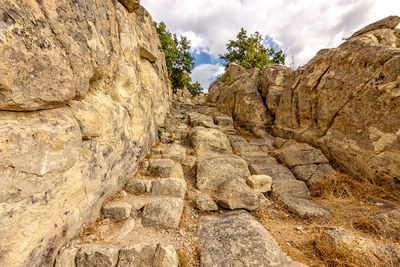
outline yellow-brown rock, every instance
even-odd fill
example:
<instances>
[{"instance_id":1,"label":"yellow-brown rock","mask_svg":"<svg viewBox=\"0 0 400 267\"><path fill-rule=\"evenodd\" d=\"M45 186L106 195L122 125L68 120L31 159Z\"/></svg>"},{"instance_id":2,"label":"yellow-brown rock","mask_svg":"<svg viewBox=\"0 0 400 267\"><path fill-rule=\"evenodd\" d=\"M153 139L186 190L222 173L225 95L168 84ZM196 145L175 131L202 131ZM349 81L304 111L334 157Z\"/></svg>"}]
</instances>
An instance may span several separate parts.
<instances>
[{"instance_id":1,"label":"yellow-brown rock","mask_svg":"<svg viewBox=\"0 0 400 267\"><path fill-rule=\"evenodd\" d=\"M0 2L0 212L0 266L51 266L58 249L78 232L83 224L90 222L98 216L102 203L109 195L117 192L136 169L138 160L142 158L157 139L157 126L163 123L169 104L171 93L167 75L164 57L151 17L143 7L138 7L137 12L129 13L118 1L104 0L73 1L61 0L25 1L8 0ZM157 60L141 56L141 46Z\"/></svg>"}]
</instances>

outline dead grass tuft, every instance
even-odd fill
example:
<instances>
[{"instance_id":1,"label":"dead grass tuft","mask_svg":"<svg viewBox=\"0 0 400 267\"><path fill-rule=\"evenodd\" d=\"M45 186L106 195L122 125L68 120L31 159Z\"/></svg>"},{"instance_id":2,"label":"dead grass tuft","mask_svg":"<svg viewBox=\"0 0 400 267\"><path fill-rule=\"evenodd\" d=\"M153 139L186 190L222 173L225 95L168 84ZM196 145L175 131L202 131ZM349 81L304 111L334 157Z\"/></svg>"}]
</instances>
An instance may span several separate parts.
<instances>
[{"instance_id":1,"label":"dead grass tuft","mask_svg":"<svg viewBox=\"0 0 400 267\"><path fill-rule=\"evenodd\" d=\"M364 216L358 219L352 224L354 228L360 231L365 233L370 234L378 235L379 233L379 231L375 225L370 219L370 218Z\"/></svg>"},{"instance_id":2,"label":"dead grass tuft","mask_svg":"<svg viewBox=\"0 0 400 267\"><path fill-rule=\"evenodd\" d=\"M369 198L375 198L379 197L388 200L399 201L400 199L388 192L383 188L376 184L371 180L361 176L356 176L352 177L342 173L336 172L333 174L328 176L321 180L316 182L310 186L310 191L313 197L319 197L334 200L340 199L347 200L357 200L361 201L366 200Z\"/></svg>"},{"instance_id":3,"label":"dead grass tuft","mask_svg":"<svg viewBox=\"0 0 400 267\"><path fill-rule=\"evenodd\" d=\"M353 253L351 249L345 246L337 247L337 245L332 243L332 240L324 234L320 234L315 238L314 243L316 249L321 259L329 266L336 267L336 266L345 267L351 267L366 266L364 260Z\"/></svg>"}]
</instances>

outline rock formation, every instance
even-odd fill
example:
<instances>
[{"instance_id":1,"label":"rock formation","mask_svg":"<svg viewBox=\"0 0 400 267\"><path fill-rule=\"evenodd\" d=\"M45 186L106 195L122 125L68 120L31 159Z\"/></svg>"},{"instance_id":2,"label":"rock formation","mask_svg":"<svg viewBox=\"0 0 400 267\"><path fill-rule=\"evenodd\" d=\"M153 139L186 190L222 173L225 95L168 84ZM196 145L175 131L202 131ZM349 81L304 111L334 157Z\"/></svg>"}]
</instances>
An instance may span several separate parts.
<instances>
[{"instance_id":1,"label":"rock formation","mask_svg":"<svg viewBox=\"0 0 400 267\"><path fill-rule=\"evenodd\" d=\"M337 48L321 50L308 64L294 71L286 67L277 65L268 65L260 72L255 69L247 71L235 64L229 65L224 76L224 81L216 80L210 87L207 101L209 105L217 107L222 111L232 115L237 120L257 133L259 128L270 127L275 135L286 138L293 138L301 142L308 143L319 148L342 169L352 174L360 174L392 188L399 188L400 167L400 130L399 126L400 110L400 30L395 28L400 22L400 17L392 16L367 26L355 33Z\"/></svg>"},{"instance_id":2,"label":"rock formation","mask_svg":"<svg viewBox=\"0 0 400 267\"><path fill-rule=\"evenodd\" d=\"M120 2L108 0L70 1L65 0L23 1L6 0L0 3L0 211L0 266L48 266L53 264L54 258L60 247L80 230L81 226L96 218L103 202L109 195L118 191L137 168L137 164L157 139L157 126L163 123L169 104L171 94L167 76L164 56L150 14L135 1L122 1L129 11Z\"/></svg>"},{"instance_id":3,"label":"rock formation","mask_svg":"<svg viewBox=\"0 0 400 267\"><path fill-rule=\"evenodd\" d=\"M171 94L164 57L151 17L137 0L39 1L6 0L0 3L0 203L0 266L47 266L66 267L89 266L298 266L319 266L330 262L321 257L351 252L356 257L363 257L367 263L383 261L386 265L399 264L399 202L390 196L385 200L375 198L345 202L313 197L308 187L314 186L327 175L340 175L331 165L331 158L344 169L396 182L399 176L399 55L399 30L393 28L400 22L399 17L389 17L357 32L338 48L321 51L309 64L295 71L282 66L270 65L262 70L246 70L235 64L230 64L223 78L213 83L205 105L204 97L190 98L186 89ZM356 244L356 249L340 250ZM362 238L356 232L364 231Z\"/></svg>"}]
</instances>

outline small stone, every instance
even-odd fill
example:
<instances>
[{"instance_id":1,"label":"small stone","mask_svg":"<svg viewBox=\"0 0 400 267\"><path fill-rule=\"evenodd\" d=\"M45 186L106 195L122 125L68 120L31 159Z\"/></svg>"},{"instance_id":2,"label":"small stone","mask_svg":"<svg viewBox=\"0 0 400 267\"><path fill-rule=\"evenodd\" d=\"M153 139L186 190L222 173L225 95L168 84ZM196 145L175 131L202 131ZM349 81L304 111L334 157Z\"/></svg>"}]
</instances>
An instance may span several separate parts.
<instances>
[{"instance_id":1,"label":"small stone","mask_svg":"<svg viewBox=\"0 0 400 267\"><path fill-rule=\"evenodd\" d=\"M133 181L129 181L126 186L126 191L130 193L137 194L135 195L144 194L147 190L147 185L149 182L150 181L140 180L131 180Z\"/></svg>"},{"instance_id":2,"label":"small stone","mask_svg":"<svg viewBox=\"0 0 400 267\"><path fill-rule=\"evenodd\" d=\"M109 245L93 244L88 244L79 249L78 253L77 253L75 262L77 267L113 267L117 265L118 259L119 250L114 247Z\"/></svg>"},{"instance_id":3,"label":"small stone","mask_svg":"<svg viewBox=\"0 0 400 267\"><path fill-rule=\"evenodd\" d=\"M154 196L165 196L176 197L184 199L187 189L187 185L186 181L182 178L165 178L163 179L159 179L152 182L152 189L151 194Z\"/></svg>"},{"instance_id":4,"label":"small stone","mask_svg":"<svg viewBox=\"0 0 400 267\"><path fill-rule=\"evenodd\" d=\"M183 171L181 165L177 163L170 159L151 159L149 165L149 171L153 174L160 177L167 178L172 177L183 178Z\"/></svg>"},{"instance_id":5,"label":"small stone","mask_svg":"<svg viewBox=\"0 0 400 267\"><path fill-rule=\"evenodd\" d=\"M259 208L261 210L265 210L269 208L272 204L272 202L265 197L264 194L260 193L258 194Z\"/></svg>"},{"instance_id":6,"label":"small stone","mask_svg":"<svg viewBox=\"0 0 400 267\"><path fill-rule=\"evenodd\" d=\"M247 177L246 183L256 192L263 193L267 192L271 190L272 183L272 179L270 176L266 175L253 175L248 178Z\"/></svg>"},{"instance_id":7,"label":"small stone","mask_svg":"<svg viewBox=\"0 0 400 267\"><path fill-rule=\"evenodd\" d=\"M218 210L218 206L217 205L210 197L210 196L203 194L205 195L201 195L196 198L196 206L199 210L206 211L214 211Z\"/></svg>"},{"instance_id":8,"label":"small stone","mask_svg":"<svg viewBox=\"0 0 400 267\"><path fill-rule=\"evenodd\" d=\"M223 184L218 190L215 195L215 198L219 206L230 209L242 209L253 210L257 209L259 204L258 202L258 198L254 191L242 180L233 180Z\"/></svg>"},{"instance_id":9,"label":"small stone","mask_svg":"<svg viewBox=\"0 0 400 267\"><path fill-rule=\"evenodd\" d=\"M145 205L142 216L142 223L145 227L154 226L159 226L167 228L178 228L183 210L184 202L181 198L175 198L171 199L156 200Z\"/></svg>"},{"instance_id":10,"label":"small stone","mask_svg":"<svg viewBox=\"0 0 400 267\"><path fill-rule=\"evenodd\" d=\"M178 267L179 263L179 259L175 249L174 247L167 245L163 245L159 244L156 249L156 250L154 258L154 262L152 266L159 267Z\"/></svg>"},{"instance_id":11,"label":"small stone","mask_svg":"<svg viewBox=\"0 0 400 267\"><path fill-rule=\"evenodd\" d=\"M113 201L103 205L102 210L102 214L103 214L105 218L109 218L117 220L123 220L129 218L130 216L131 211L132 207L130 204L123 201Z\"/></svg>"}]
</instances>

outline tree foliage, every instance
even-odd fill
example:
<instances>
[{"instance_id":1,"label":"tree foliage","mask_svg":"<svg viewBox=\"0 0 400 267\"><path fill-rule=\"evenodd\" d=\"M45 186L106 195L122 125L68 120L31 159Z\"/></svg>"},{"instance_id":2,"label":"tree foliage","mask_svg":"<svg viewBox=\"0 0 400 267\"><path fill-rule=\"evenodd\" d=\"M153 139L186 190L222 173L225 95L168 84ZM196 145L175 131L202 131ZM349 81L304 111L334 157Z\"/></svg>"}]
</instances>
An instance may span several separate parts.
<instances>
[{"instance_id":1,"label":"tree foliage","mask_svg":"<svg viewBox=\"0 0 400 267\"><path fill-rule=\"evenodd\" d=\"M192 95L196 95L202 92L202 88L198 82L192 83L190 75L195 65L194 62L195 58L191 55L190 50L190 42L185 36L181 36L178 38L176 34L172 34L166 27L165 23L161 21L160 23L154 23L163 49L165 56L168 73L174 91L186 87Z\"/></svg>"},{"instance_id":2,"label":"tree foliage","mask_svg":"<svg viewBox=\"0 0 400 267\"><path fill-rule=\"evenodd\" d=\"M263 43L263 39L260 33L256 32L248 37L247 32L243 27L237 35L236 40L231 40L227 43L226 47L228 52L219 57L224 60L228 63L234 62L248 69L256 67L262 69L265 65L274 63L281 64L285 64L285 54L281 51L276 52L273 48L266 48Z\"/></svg>"}]
</instances>

